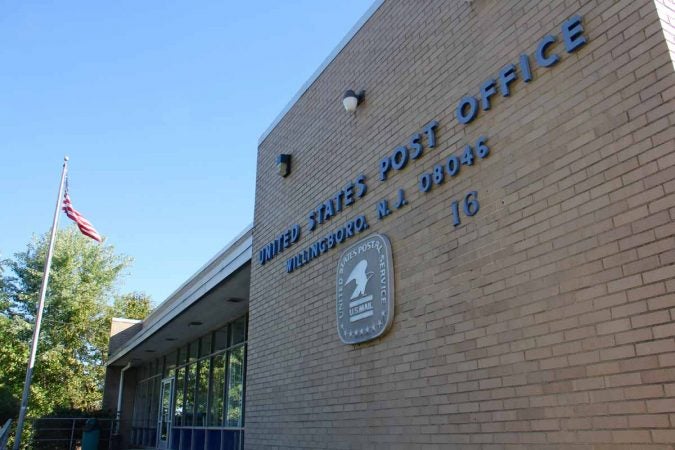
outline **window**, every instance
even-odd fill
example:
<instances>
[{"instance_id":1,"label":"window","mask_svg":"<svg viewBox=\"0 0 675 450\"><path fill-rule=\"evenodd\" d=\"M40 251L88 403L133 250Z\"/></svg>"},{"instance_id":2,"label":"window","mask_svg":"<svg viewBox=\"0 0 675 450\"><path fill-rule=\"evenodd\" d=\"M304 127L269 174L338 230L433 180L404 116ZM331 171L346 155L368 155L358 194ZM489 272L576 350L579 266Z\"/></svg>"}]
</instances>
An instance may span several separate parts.
<instances>
[{"instance_id":1,"label":"window","mask_svg":"<svg viewBox=\"0 0 675 450\"><path fill-rule=\"evenodd\" d=\"M165 361L166 371L168 372L176 367L177 357L177 352L175 351L166 356Z\"/></svg>"},{"instance_id":2,"label":"window","mask_svg":"<svg viewBox=\"0 0 675 450\"><path fill-rule=\"evenodd\" d=\"M209 387L210 365L210 358L202 359L198 364L197 385L196 392L194 426L206 426L207 412L207 400Z\"/></svg>"},{"instance_id":3,"label":"window","mask_svg":"<svg viewBox=\"0 0 675 450\"><path fill-rule=\"evenodd\" d=\"M185 368L181 367L176 372L176 377L174 399L174 426L181 426L183 417L184 407L184 388Z\"/></svg>"},{"instance_id":4,"label":"window","mask_svg":"<svg viewBox=\"0 0 675 450\"><path fill-rule=\"evenodd\" d=\"M213 373L209 396L210 411L209 415L208 424L210 426L223 426L224 399L225 379L225 353L221 353L213 357L212 362Z\"/></svg>"},{"instance_id":5,"label":"window","mask_svg":"<svg viewBox=\"0 0 675 450\"><path fill-rule=\"evenodd\" d=\"M231 427L242 427L243 386L244 352L244 346L242 345L232 350L229 355L228 366L227 401L227 417L226 426Z\"/></svg>"},{"instance_id":6,"label":"window","mask_svg":"<svg viewBox=\"0 0 675 450\"><path fill-rule=\"evenodd\" d=\"M191 343L190 343L188 352L189 354L188 361L189 363L196 362L198 358L199 354L199 339L197 339L197 340Z\"/></svg>"},{"instance_id":7,"label":"window","mask_svg":"<svg viewBox=\"0 0 675 450\"><path fill-rule=\"evenodd\" d=\"M139 378L143 381L138 383L134 401L132 442L134 446L155 446L157 442L157 426L162 375L174 378L173 407L173 424L170 434L171 448L191 450L242 449L243 442L245 370L247 318L243 317L220 329L210 333L138 369Z\"/></svg>"},{"instance_id":8,"label":"window","mask_svg":"<svg viewBox=\"0 0 675 450\"><path fill-rule=\"evenodd\" d=\"M195 392L197 369L197 363L192 363L186 367L185 389L184 406L183 426L193 426L193 418L195 399Z\"/></svg>"},{"instance_id":9,"label":"window","mask_svg":"<svg viewBox=\"0 0 675 450\"><path fill-rule=\"evenodd\" d=\"M154 445L156 436L156 426L158 410L158 396L160 376L154 376L149 378L142 380L137 384L134 400L132 423L132 430L131 441L136 445ZM149 370L139 372L147 374L152 372Z\"/></svg>"},{"instance_id":10,"label":"window","mask_svg":"<svg viewBox=\"0 0 675 450\"><path fill-rule=\"evenodd\" d=\"M209 334L201 338L200 353L200 357L208 356L212 353L211 344L211 334Z\"/></svg>"},{"instance_id":11,"label":"window","mask_svg":"<svg viewBox=\"0 0 675 450\"><path fill-rule=\"evenodd\" d=\"M247 317L242 318L237 320L231 324L232 336L230 346L233 346L243 342L246 340L246 335Z\"/></svg>"},{"instance_id":12,"label":"window","mask_svg":"<svg viewBox=\"0 0 675 450\"><path fill-rule=\"evenodd\" d=\"M214 350L217 351L226 349L228 346L228 339L229 327L225 326L214 333Z\"/></svg>"}]
</instances>

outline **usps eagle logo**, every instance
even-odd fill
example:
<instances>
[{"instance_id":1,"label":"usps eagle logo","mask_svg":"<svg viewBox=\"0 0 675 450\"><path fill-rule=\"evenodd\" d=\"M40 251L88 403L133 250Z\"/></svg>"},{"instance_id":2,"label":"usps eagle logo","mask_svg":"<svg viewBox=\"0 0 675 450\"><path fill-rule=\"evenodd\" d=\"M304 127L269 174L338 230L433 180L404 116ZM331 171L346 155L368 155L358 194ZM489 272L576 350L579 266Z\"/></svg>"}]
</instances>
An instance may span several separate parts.
<instances>
[{"instance_id":1,"label":"usps eagle logo","mask_svg":"<svg viewBox=\"0 0 675 450\"><path fill-rule=\"evenodd\" d=\"M357 298L360 295L365 297L365 291L367 283L370 278L373 274L373 272L366 273L367 267L367 260L364 259L358 262L350 274L345 284L350 284L353 280L355 283L355 288L353 293L350 298L353 299Z\"/></svg>"},{"instance_id":2,"label":"usps eagle logo","mask_svg":"<svg viewBox=\"0 0 675 450\"><path fill-rule=\"evenodd\" d=\"M343 343L350 344L357 344L377 338L386 332L393 322L394 310L394 298L393 279L391 273L393 269L391 247L387 237L379 234L372 234L349 247L341 254L337 271L337 296L336 309L338 333Z\"/></svg>"}]
</instances>

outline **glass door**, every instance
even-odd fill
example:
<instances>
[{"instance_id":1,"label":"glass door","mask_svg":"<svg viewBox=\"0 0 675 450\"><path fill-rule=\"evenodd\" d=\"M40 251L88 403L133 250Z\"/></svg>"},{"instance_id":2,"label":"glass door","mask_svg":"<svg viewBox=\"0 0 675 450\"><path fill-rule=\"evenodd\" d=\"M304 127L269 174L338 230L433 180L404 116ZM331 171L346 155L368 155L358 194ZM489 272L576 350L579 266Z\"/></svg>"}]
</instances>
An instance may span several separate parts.
<instances>
[{"instance_id":1,"label":"glass door","mask_svg":"<svg viewBox=\"0 0 675 450\"><path fill-rule=\"evenodd\" d=\"M168 449L169 447L171 429L172 415L173 388L174 378L167 378L162 380L159 400L158 431L157 447L160 449Z\"/></svg>"}]
</instances>

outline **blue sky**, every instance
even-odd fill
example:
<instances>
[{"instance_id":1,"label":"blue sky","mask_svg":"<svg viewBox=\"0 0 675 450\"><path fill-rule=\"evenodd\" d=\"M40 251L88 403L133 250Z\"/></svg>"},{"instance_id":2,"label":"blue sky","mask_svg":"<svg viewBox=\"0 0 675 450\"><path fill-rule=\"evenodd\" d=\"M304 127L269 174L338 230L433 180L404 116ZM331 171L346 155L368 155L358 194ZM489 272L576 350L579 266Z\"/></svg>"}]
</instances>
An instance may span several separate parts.
<instances>
[{"instance_id":1,"label":"blue sky","mask_svg":"<svg viewBox=\"0 0 675 450\"><path fill-rule=\"evenodd\" d=\"M119 252L135 258L120 290L148 292L158 304L252 221L257 140L292 97L370 6L373 0L309 0L242 2L226 1L145 1L105 2L73 1L58 2L44 1L0 2L0 201L5 211L0 216L0 258L23 250L33 235L48 231L54 209L63 155L70 155L70 193L73 204ZM70 221L62 214L59 226L68 226Z\"/></svg>"}]
</instances>

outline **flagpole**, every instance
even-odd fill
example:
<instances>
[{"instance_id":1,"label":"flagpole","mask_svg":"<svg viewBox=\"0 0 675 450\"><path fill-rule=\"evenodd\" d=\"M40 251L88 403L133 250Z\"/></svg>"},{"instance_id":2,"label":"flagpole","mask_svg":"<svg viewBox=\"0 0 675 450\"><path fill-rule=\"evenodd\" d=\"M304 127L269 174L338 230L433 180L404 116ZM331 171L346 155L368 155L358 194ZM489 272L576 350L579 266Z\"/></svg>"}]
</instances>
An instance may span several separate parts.
<instances>
[{"instance_id":1,"label":"flagpole","mask_svg":"<svg viewBox=\"0 0 675 450\"><path fill-rule=\"evenodd\" d=\"M13 449L19 450L27 408L33 369L36 357L37 348L43 312L50 269L57 228L60 209L61 209L64 184L66 176L68 159L65 155L63 165L61 178L55 211L50 235L43 277L40 290L40 295L37 312L35 326L32 339L30 356L27 368L22 398Z\"/></svg>"}]
</instances>

